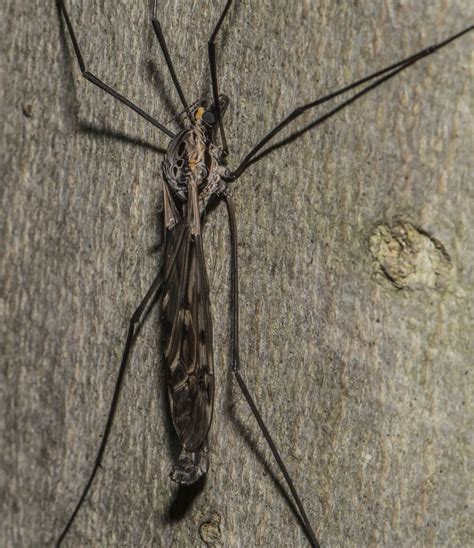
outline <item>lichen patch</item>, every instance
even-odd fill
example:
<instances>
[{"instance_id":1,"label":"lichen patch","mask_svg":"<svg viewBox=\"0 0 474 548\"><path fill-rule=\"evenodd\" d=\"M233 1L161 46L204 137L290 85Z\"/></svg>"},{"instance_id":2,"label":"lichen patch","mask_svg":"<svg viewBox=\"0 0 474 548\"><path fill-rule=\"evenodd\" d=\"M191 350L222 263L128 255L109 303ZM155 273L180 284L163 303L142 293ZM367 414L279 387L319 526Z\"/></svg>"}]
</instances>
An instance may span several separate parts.
<instances>
[{"instance_id":1,"label":"lichen patch","mask_svg":"<svg viewBox=\"0 0 474 548\"><path fill-rule=\"evenodd\" d=\"M436 239L423 230L408 222L398 221L391 225L381 224L376 227L370 238L370 250L375 263L375 270L397 288L417 290L428 288L442 291L448 287L452 274L452 262L444 246Z\"/></svg>"}]
</instances>

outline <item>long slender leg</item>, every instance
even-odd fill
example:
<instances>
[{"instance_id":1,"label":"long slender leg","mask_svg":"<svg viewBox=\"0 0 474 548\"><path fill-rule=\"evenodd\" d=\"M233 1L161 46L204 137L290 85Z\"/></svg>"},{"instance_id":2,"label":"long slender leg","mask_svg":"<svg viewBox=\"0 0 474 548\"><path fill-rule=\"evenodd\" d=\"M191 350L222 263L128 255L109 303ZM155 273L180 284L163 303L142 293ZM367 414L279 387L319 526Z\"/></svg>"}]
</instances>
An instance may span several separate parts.
<instances>
[{"instance_id":1,"label":"long slender leg","mask_svg":"<svg viewBox=\"0 0 474 548\"><path fill-rule=\"evenodd\" d=\"M174 134L168 129L154 118L132 102L106 84L90 72L86 70L86 66L76 38L75 33L63 0L57 0L59 9L63 15L69 32L75 53L83 77L133 110L163 132L170 137L173 138Z\"/></svg>"},{"instance_id":2,"label":"long slender leg","mask_svg":"<svg viewBox=\"0 0 474 548\"><path fill-rule=\"evenodd\" d=\"M470 26L462 31L437 44L432 45L414 54L407 58L380 70L312 102L298 107L260 140L243 159L236 170L227 178L229 181L236 180L245 170L250 165L267 154L263 153L256 158L254 157L270 140L290 123L308 110L313 108L380 76L385 75L347 101L343 103L305 128L307 130L312 128L321 123L349 104L360 98L366 93L390 79L406 68L412 65L421 59L432 54L456 39L473 30L474 26ZM287 143L286 139L280 146ZM300 132L298 132L295 137L299 136Z\"/></svg>"},{"instance_id":3,"label":"long slender leg","mask_svg":"<svg viewBox=\"0 0 474 548\"><path fill-rule=\"evenodd\" d=\"M154 9L152 19L152 24L164 56L167 65L179 96L189 119L192 125L195 125L195 121L191 113L180 84L176 75L161 27L156 15L157 0L154 0Z\"/></svg>"},{"instance_id":4,"label":"long slender leg","mask_svg":"<svg viewBox=\"0 0 474 548\"><path fill-rule=\"evenodd\" d=\"M227 208L229 222L231 241L231 356L231 368L239 386L256 420L267 443L270 448L290 490L297 506L308 537L313 548L319 548L319 544L317 540L306 513L302 502L286 467L268 429L265 424L257 407L240 373L239 342L239 314L238 291L238 261L236 217L233 202L231 198L227 193L223 195Z\"/></svg>"},{"instance_id":5,"label":"long slender leg","mask_svg":"<svg viewBox=\"0 0 474 548\"><path fill-rule=\"evenodd\" d=\"M147 307L159 294L162 286L163 277L161 271L155 279L149 289L132 316L130 322L120 367L115 386L109 413L101 442L93 469L77 504L61 534L56 544L59 547L67 534L75 519L89 491L100 465L109 437L113 423L119 399L121 389L130 351L134 338L136 327Z\"/></svg>"},{"instance_id":6,"label":"long slender leg","mask_svg":"<svg viewBox=\"0 0 474 548\"><path fill-rule=\"evenodd\" d=\"M208 42L208 54L210 65L213 96L214 104L216 109L221 138L222 146L224 154L228 155L228 148L223 125L221 111L219 103L219 94L216 63L215 39L233 0L228 0L220 17L214 29Z\"/></svg>"},{"instance_id":7,"label":"long slender leg","mask_svg":"<svg viewBox=\"0 0 474 548\"><path fill-rule=\"evenodd\" d=\"M241 164L238 169L239 175L243 173L249 166L257 162L275 150L292 142L306 132L323 123L344 108L353 103L370 91L392 78L397 74L412 64L416 63L420 59L416 58L394 70L363 89L328 112L317 118L309 124L293 133L284 139L266 148L258 154L249 158Z\"/></svg>"}]
</instances>

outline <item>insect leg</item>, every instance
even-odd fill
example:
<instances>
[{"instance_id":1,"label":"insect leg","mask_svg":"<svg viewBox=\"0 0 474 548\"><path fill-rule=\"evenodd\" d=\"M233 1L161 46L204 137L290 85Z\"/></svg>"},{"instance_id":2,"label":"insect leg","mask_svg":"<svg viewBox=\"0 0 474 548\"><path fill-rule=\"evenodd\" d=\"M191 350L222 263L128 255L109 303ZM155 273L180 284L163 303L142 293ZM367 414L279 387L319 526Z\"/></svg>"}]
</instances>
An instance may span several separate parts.
<instances>
[{"instance_id":1,"label":"insect leg","mask_svg":"<svg viewBox=\"0 0 474 548\"><path fill-rule=\"evenodd\" d=\"M403 70L421 59L430 55L465 34L473 30L474 26L470 26L440 43L427 47L405 59L393 64L314 101L298 107L260 140L243 159L236 170L229 175L226 179L230 181L235 180L252 164L256 162L277 148L285 145L297 138L303 133L322 123L340 110L358 99L368 92L390 79ZM364 88L360 92L300 130L275 145L269 147L257 156L255 156L271 139L289 124L308 110L326 102L375 78L379 78L375 82Z\"/></svg>"},{"instance_id":2,"label":"insect leg","mask_svg":"<svg viewBox=\"0 0 474 548\"><path fill-rule=\"evenodd\" d=\"M221 111L219 103L219 95L216 62L215 39L233 0L228 0L220 17L212 33L208 42L208 52L211 74L213 97L214 103L216 110L219 126L223 151L226 156L228 153L228 148L223 125Z\"/></svg>"},{"instance_id":3,"label":"insect leg","mask_svg":"<svg viewBox=\"0 0 474 548\"><path fill-rule=\"evenodd\" d=\"M177 91L189 119L192 125L195 125L195 120L191 113L175 71L173 65L160 24L156 16L157 0L155 0L153 14L151 21L156 35L163 53L164 57Z\"/></svg>"},{"instance_id":4,"label":"insect leg","mask_svg":"<svg viewBox=\"0 0 474 548\"><path fill-rule=\"evenodd\" d=\"M174 134L168 129L154 118L132 102L106 84L89 71L87 71L75 34L73 27L63 0L57 0L59 11L63 14L66 25L71 38L76 57L83 77L133 110L163 132L170 137L173 138Z\"/></svg>"},{"instance_id":5,"label":"insect leg","mask_svg":"<svg viewBox=\"0 0 474 548\"><path fill-rule=\"evenodd\" d=\"M231 315L231 365L232 371L243 394L277 463L292 494L299 511L303 526L313 548L319 548L319 544L308 518L301 500L293 482L268 429L240 373L239 342L238 279L238 261L237 238L237 229L235 212L233 202L228 193L223 195L227 208L229 222L231 242L231 306L232 310Z\"/></svg>"},{"instance_id":6,"label":"insect leg","mask_svg":"<svg viewBox=\"0 0 474 548\"><path fill-rule=\"evenodd\" d=\"M94 466L91 474L76 506L61 534L56 544L59 547L67 534L75 519L89 491L100 465L109 438L119 399L120 393L131 347L134 340L136 327L148 306L151 303L158 297L162 287L163 276L161 271L155 279L149 289L132 316L130 322L120 367L115 386L112 401L103 435Z\"/></svg>"}]
</instances>

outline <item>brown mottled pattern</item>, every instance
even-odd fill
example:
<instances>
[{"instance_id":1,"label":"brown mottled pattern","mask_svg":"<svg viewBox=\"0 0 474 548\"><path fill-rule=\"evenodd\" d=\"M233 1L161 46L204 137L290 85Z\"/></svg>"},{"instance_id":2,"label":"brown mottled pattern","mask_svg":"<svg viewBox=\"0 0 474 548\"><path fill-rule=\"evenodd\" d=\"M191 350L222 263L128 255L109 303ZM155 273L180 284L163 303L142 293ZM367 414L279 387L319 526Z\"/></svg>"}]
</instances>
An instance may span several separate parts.
<instances>
[{"instance_id":1,"label":"brown mottled pattern","mask_svg":"<svg viewBox=\"0 0 474 548\"><path fill-rule=\"evenodd\" d=\"M183 203L187 198L187 186L190 178L197 180L200 191L201 210L205 208L212 195L225 188L220 179L224 169L219 166L220 148L214 144L209 142L198 122L194 127L183 130L169 144L166 155L162 163L162 173L174 195Z\"/></svg>"}]
</instances>

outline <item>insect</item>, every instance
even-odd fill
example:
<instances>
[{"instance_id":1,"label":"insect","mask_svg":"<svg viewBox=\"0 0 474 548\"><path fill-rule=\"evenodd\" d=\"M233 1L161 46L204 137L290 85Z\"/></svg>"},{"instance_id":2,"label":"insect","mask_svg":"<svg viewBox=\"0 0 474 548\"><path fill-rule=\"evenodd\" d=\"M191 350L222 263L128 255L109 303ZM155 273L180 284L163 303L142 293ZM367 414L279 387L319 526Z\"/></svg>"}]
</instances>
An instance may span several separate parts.
<instances>
[{"instance_id":1,"label":"insect","mask_svg":"<svg viewBox=\"0 0 474 548\"><path fill-rule=\"evenodd\" d=\"M95 465L76 506L58 541L59 545L68 532L90 489L100 465L111 430L121 386L137 325L152 302L161 297L165 336L164 347L165 361L168 372L168 390L172 422L181 445L181 453L171 472L172 480L182 485L193 484L208 473L210 458L208 435L212 419L214 399L214 383L211 318L209 300L209 286L202 242L202 229L209 208L217 201L225 202L230 224L232 269L231 298L233 312L231 316L231 370L274 456L292 494L309 542L314 546L319 545L297 490L267 427L242 377L239 354L237 233L235 212L231 194L232 186L250 166L266 156L276 148L292 141L305 131L315 127L408 67L469 31L471 27L441 42L295 110L258 142L234 170L226 166L228 150L224 126L224 115L230 99L220 94L215 51L217 37L232 4L232 0L228 0L213 30L209 43L209 59L212 88L212 101L189 106L174 68L157 15L156 3L152 20L153 28L184 109L188 127L176 134L112 88L88 70L64 1L60 5L81 71L85 78L144 118L171 139L162 165L165 238L164 264L132 317L109 415ZM356 90L352 96L279 144L266 146L280 131L307 111L352 90Z\"/></svg>"}]
</instances>

